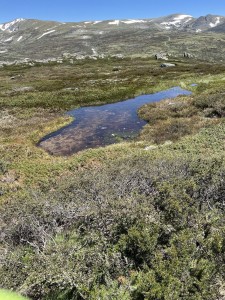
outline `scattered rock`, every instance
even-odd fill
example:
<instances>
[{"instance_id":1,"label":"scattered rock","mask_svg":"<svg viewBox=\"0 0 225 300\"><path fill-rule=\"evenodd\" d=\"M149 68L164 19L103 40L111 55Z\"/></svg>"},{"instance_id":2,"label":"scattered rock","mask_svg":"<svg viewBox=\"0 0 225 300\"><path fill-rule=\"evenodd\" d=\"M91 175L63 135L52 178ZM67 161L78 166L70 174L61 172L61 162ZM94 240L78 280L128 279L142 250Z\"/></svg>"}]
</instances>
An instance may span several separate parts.
<instances>
[{"instance_id":1,"label":"scattered rock","mask_svg":"<svg viewBox=\"0 0 225 300\"><path fill-rule=\"evenodd\" d=\"M10 77L11 81L12 80L18 79L22 77L22 75L18 74L18 75Z\"/></svg>"},{"instance_id":2,"label":"scattered rock","mask_svg":"<svg viewBox=\"0 0 225 300\"><path fill-rule=\"evenodd\" d=\"M166 53L156 53L155 55L155 59L159 60L160 59L164 60L168 60L168 56L167 58L168 54Z\"/></svg>"},{"instance_id":3,"label":"scattered rock","mask_svg":"<svg viewBox=\"0 0 225 300\"><path fill-rule=\"evenodd\" d=\"M13 183L18 180L18 178L14 172L10 172L8 173L0 179L1 182L10 184Z\"/></svg>"},{"instance_id":4,"label":"scattered rock","mask_svg":"<svg viewBox=\"0 0 225 300\"><path fill-rule=\"evenodd\" d=\"M162 65L161 63L161 68L168 67L174 67L177 65L170 63L163 63Z\"/></svg>"},{"instance_id":5,"label":"scattered rock","mask_svg":"<svg viewBox=\"0 0 225 300\"><path fill-rule=\"evenodd\" d=\"M34 88L30 86L26 87L22 87L14 88L13 91L16 92L27 92L34 91Z\"/></svg>"},{"instance_id":6,"label":"scattered rock","mask_svg":"<svg viewBox=\"0 0 225 300\"><path fill-rule=\"evenodd\" d=\"M185 52L184 51L184 55L182 55L186 58L192 58L194 56L189 53Z\"/></svg>"},{"instance_id":7,"label":"scattered rock","mask_svg":"<svg viewBox=\"0 0 225 300\"><path fill-rule=\"evenodd\" d=\"M121 67L119 66L117 67L113 67L113 70L114 72L122 70L121 69Z\"/></svg>"},{"instance_id":8,"label":"scattered rock","mask_svg":"<svg viewBox=\"0 0 225 300\"><path fill-rule=\"evenodd\" d=\"M77 87L66 87L68 88L64 88L63 91L79 91L79 88Z\"/></svg>"},{"instance_id":9,"label":"scattered rock","mask_svg":"<svg viewBox=\"0 0 225 300\"><path fill-rule=\"evenodd\" d=\"M71 54L66 52L67 53L63 53L62 56L64 59L68 59L71 58L72 55Z\"/></svg>"},{"instance_id":10,"label":"scattered rock","mask_svg":"<svg viewBox=\"0 0 225 300\"><path fill-rule=\"evenodd\" d=\"M148 151L149 150L153 150L158 148L159 147L155 145L151 145L144 148L144 150Z\"/></svg>"},{"instance_id":11,"label":"scattered rock","mask_svg":"<svg viewBox=\"0 0 225 300\"><path fill-rule=\"evenodd\" d=\"M173 142L169 140L167 141L162 145L164 146L168 146L172 144L173 144Z\"/></svg>"}]
</instances>

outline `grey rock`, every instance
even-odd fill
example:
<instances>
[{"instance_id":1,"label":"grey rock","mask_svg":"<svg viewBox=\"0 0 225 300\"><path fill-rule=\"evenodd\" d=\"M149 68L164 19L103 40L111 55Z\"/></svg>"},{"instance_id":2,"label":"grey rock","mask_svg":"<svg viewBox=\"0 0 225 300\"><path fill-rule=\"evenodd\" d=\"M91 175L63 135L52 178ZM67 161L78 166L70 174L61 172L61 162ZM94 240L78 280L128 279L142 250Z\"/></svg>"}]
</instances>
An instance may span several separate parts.
<instances>
[{"instance_id":1,"label":"grey rock","mask_svg":"<svg viewBox=\"0 0 225 300\"><path fill-rule=\"evenodd\" d=\"M156 61L157 60L161 59L164 60L168 60L167 53L156 53L155 56Z\"/></svg>"},{"instance_id":2,"label":"grey rock","mask_svg":"<svg viewBox=\"0 0 225 300\"><path fill-rule=\"evenodd\" d=\"M151 145L146 147L145 146L144 150L149 151L149 150L153 150L158 148L159 147L155 145Z\"/></svg>"},{"instance_id":3,"label":"grey rock","mask_svg":"<svg viewBox=\"0 0 225 300\"><path fill-rule=\"evenodd\" d=\"M30 86L26 86L28 87L22 87L14 88L13 91L16 92L27 92L34 91L34 88Z\"/></svg>"},{"instance_id":4,"label":"grey rock","mask_svg":"<svg viewBox=\"0 0 225 300\"><path fill-rule=\"evenodd\" d=\"M188 52L184 52L184 55L182 55L186 58L192 58L194 56L189 53Z\"/></svg>"},{"instance_id":5,"label":"grey rock","mask_svg":"<svg viewBox=\"0 0 225 300\"><path fill-rule=\"evenodd\" d=\"M11 81L12 80L18 79L22 77L22 75L18 74L18 75L10 77Z\"/></svg>"},{"instance_id":6,"label":"grey rock","mask_svg":"<svg viewBox=\"0 0 225 300\"><path fill-rule=\"evenodd\" d=\"M72 55L69 53L63 53L62 56L64 59L68 59L71 58Z\"/></svg>"},{"instance_id":7,"label":"grey rock","mask_svg":"<svg viewBox=\"0 0 225 300\"><path fill-rule=\"evenodd\" d=\"M160 65L162 67L160 68L169 67L174 67L177 65L170 63L164 63Z\"/></svg>"},{"instance_id":8,"label":"grey rock","mask_svg":"<svg viewBox=\"0 0 225 300\"><path fill-rule=\"evenodd\" d=\"M122 68L120 66L116 67L117 66L113 67L113 71L116 72L121 70Z\"/></svg>"}]
</instances>

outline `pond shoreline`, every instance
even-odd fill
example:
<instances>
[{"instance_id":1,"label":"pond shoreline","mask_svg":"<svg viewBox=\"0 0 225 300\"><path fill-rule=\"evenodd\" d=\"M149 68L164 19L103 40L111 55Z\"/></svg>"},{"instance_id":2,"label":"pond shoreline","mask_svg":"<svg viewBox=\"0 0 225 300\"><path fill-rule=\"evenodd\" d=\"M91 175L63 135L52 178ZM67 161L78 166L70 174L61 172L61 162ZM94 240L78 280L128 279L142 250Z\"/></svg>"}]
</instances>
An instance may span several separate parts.
<instances>
[{"instance_id":1,"label":"pond shoreline","mask_svg":"<svg viewBox=\"0 0 225 300\"><path fill-rule=\"evenodd\" d=\"M134 98L121 101L114 103L97 106L90 106L78 108L65 113L74 119L71 123L43 137L36 145L46 150L49 154L56 155L70 155L89 148L93 148L110 145L125 140L131 140L138 135L140 131L147 122L140 118L137 113L138 109L145 104L156 102L167 99L171 99L180 95L189 95L193 92L178 87L174 87L169 89L152 94L138 96Z\"/></svg>"}]
</instances>

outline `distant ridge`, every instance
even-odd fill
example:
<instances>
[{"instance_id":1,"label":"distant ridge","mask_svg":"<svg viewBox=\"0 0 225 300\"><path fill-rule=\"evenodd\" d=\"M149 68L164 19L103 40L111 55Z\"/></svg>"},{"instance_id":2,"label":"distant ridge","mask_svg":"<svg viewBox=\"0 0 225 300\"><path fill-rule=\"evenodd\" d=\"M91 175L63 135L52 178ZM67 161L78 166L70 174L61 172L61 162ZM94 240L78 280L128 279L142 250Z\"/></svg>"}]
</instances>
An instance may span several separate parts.
<instances>
[{"instance_id":1,"label":"distant ridge","mask_svg":"<svg viewBox=\"0 0 225 300\"><path fill-rule=\"evenodd\" d=\"M205 59L205 50L209 47L209 53L212 43L211 36L217 34L225 33L225 17L211 14L197 18L187 14L173 14L164 17L145 19L102 20L78 22L67 22L45 21L20 18L0 25L0 64L18 61L40 61L55 60L59 62L64 58L77 59L81 59L85 57L97 58L98 57L102 58L108 56L152 56L158 52L167 52L173 56L180 56L185 51L190 52L196 57ZM223 53L218 53L208 56L207 59L223 59ZM204 33L204 37L209 36L209 40L201 44L198 37ZM216 38L214 48L218 47ZM203 48L203 54L200 53Z\"/></svg>"}]
</instances>

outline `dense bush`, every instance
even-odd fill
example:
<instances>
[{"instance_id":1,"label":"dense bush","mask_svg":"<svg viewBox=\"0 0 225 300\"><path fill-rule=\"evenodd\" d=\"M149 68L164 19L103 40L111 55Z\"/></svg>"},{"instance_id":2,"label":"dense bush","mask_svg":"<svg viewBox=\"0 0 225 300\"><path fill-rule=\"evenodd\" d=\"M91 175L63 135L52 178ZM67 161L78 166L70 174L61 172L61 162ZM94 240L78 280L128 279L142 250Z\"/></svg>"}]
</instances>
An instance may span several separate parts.
<instances>
[{"instance_id":1,"label":"dense bush","mask_svg":"<svg viewBox=\"0 0 225 300\"><path fill-rule=\"evenodd\" d=\"M43 193L34 190L25 196L7 203L1 209L3 225L1 229L2 244L8 249L4 255L1 284L8 288L18 289L34 299L117 299L174 299L217 299L219 292L218 286L224 284L224 259L225 241L223 233L225 229L224 216L224 184L225 166L222 160L209 159L172 158L153 160L148 156L139 157L133 156L126 160L117 160L103 168L91 171L85 170L69 179L61 180L60 186L56 187L54 191Z\"/></svg>"}]
</instances>

